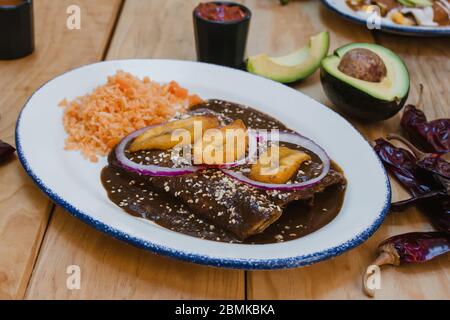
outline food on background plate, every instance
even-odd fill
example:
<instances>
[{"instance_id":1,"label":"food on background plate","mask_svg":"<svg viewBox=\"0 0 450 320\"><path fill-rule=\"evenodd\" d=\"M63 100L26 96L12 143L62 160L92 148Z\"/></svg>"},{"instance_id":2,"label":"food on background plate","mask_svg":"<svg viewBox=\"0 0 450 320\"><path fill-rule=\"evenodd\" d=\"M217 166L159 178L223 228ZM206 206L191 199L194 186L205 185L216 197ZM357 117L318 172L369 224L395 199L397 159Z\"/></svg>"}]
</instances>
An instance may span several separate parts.
<instances>
[{"instance_id":1,"label":"food on background plate","mask_svg":"<svg viewBox=\"0 0 450 320\"><path fill-rule=\"evenodd\" d=\"M141 129L124 138L109 154L108 165L102 170L101 179L110 199L127 212L138 217L148 219L171 230L192 236L215 241L241 243L274 243L296 239L317 230L335 218L342 205L346 187L346 179L341 169L329 158L324 150L312 141L285 127L281 122L252 108L220 100L208 100L189 109L187 113L176 116L165 123ZM203 131L192 140L174 147L168 144L158 145L151 143L152 137L158 139L162 135L174 132L184 126L186 134L191 132L190 119L200 119L208 123L209 129ZM190 161L179 154L187 146L197 156L213 155L214 161ZM279 170L262 173L269 153L279 155ZM279 130L278 136L264 135L262 130ZM130 149L136 141L147 141L134 151ZM230 147L228 137L237 143ZM216 140L219 136L225 132L225 138ZM251 152L256 144L258 153Z\"/></svg>"},{"instance_id":2,"label":"food on background plate","mask_svg":"<svg viewBox=\"0 0 450 320\"><path fill-rule=\"evenodd\" d=\"M126 72L120 71L114 75L107 78L107 83L97 88L91 93L71 101L63 100L60 104L64 109L63 124L68 135L65 148L69 150L79 150L88 159L95 162L99 156L104 156L124 137L136 130L153 124L157 124L166 121L178 113L185 112L187 108L202 101L197 95L190 95L188 91L174 81L163 85L153 81L146 77L142 80Z\"/></svg>"},{"instance_id":3,"label":"food on background plate","mask_svg":"<svg viewBox=\"0 0 450 320\"><path fill-rule=\"evenodd\" d=\"M347 5L353 10L364 16L369 15L373 13L373 7L377 7L381 15L381 16L396 24L407 26L422 26L427 27L450 26L450 4L448 0L346 0Z\"/></svg>"},{"instance_id":4,"label":"food on background plate","mask_svg":"<svg viewBox=\"0 0 450 320\"><path fill-rule=\"evenodd\" d=\"M336 49L334 53L322 60L321 79L324 91L333 104L352 116L362 119L375 121L388 119L396 114L403 106L409 94L410 82L409 73L402 59L392 51L379 45L364 43L352 43Z\"/></svg>"},{"instance_id":5,"label":"food on background plate","mask_svg":"<svg viewBox=\"0 0 450 320\"><path fill-rule=\"evenodd\" d=\"M328 54L329 46L329 32L322 32L310 38L309 44L302 48L292 53L282 57L270 57L266 54L260 54L249 58L247 62L247 70L252 73L277 81L283 83L290 83L307 78L318 69L323 58Z\"/></svg>"}]
</instances>

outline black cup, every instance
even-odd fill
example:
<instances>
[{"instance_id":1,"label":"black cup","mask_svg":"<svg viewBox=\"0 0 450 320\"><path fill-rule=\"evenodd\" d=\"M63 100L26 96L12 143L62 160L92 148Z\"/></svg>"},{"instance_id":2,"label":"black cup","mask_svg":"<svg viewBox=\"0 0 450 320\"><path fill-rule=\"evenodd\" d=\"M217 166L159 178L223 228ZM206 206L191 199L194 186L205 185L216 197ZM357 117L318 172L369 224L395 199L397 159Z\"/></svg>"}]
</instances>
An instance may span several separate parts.
<instances>
[{"instance_id":1,"label":"black cup","mask_svg":"<svg viewBox=\"0 0 450 320\"><path fill-rule=\"evenodd\" d=\"M231 6L239 6L245 13L245 17L239 20L233 21L211 21L199 16L197 9L195 9L193 14L197 56L198 61L222 65L235 68L242 68L244 65L244 58L246 45L251 17L251 11L243 5L231 2L223 1L214 1L210 3Z\"/></svg>"},{"instance_id":2,"label":"black cup","mask_svg":"<svg viewBox=\"0 0 450 320\"><path fill-rule=\"evenodd\" d=\"M33 5L32 0L24 0L22 1L6 1L4 2L0 1L0 59L7 60L20 58L30 54L34 51L34 32L33 9Z\"/></svg>"}]
</instances>

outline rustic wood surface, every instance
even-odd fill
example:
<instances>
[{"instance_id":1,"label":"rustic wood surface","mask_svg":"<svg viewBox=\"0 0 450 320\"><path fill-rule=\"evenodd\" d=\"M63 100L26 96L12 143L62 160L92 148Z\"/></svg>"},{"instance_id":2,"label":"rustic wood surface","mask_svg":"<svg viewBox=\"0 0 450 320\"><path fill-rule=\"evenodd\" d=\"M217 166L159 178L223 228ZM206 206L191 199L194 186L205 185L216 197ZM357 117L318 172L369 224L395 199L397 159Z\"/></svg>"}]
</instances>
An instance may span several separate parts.
<instances>
[{"instance_id":1,"label":"rustic wood surface","mask_svg":"<svg viewBox=\"0 0 450 320\"><path fill-rule=\"evenodd\" d=\"M361 290L361 275L374 256L374 249L379 241L391 235L414 230L431 230L430 226L420 213L413 209L403 213L389 216L378 232L366 243L332 260L293 270L248 272L205 267L164 258L130 246L98 232L71 216L61 208L56 208L52 214L50 202L34 187L15 160L0 168L0 298L58 299L165 299L325 299L365 298ZM195 53L191 11L199 1L191 0L125 0L123 7L121 1L76 1L82 9L82 30L70 31L65 28L65 10L70 1L37 0L35 12L36 20L37 52L28 58L10 62L0 62L0 84L4 89L0 99L0 138L12 143L14 138L14 124L20 108L28 96L41 84L55 75L76 66L102 59L133 58L166 58L195 60ZM348 42L375 42L391 48L404 58L410 70L412 81L410 101L415 103L419 83L425 84L425 111L430 118L450 116L449 80L450 64L449 54L450 38L428 39L411 38L372 33L362 27L348 23L323 8L317 0L296 1L285 7L279 6L277 0L247 0L242 2L254 12L248 45L248 54L267 52L275 55L286 53L304 44L309 36L323 30L329 30L331 34L331 50ZM383 269L382 288L377 293L377 298L397 299L450 299L449 256L422 265ZM370 140L398 130L398 117L375 125L349 120ZM331 107L322 90L317 73L294 87ZM68 290L66 286L66 267L79 264L82 272L82 285L80 290ZM393 187L395 200L405 197L404 193L394 182Z\"/></svg>"},{"instance_id":2,"label":"rustic wood surface","mask_svg":"<svg viewBox=\"0 0 450 320\"><path fill-rule=\"evenodd\" d=\"M0 97L0 138L13 144L15 123L20 110L25 101L38 87L55 76L77 66L94 62L102 58L120 5L120 0L106 0L96 1L94 6L90 0L76 1L80 5L86 7L82 30L70 31L66 28L66 9L73 1L37 0L35 4L35 20L36 50L34 54L22 59L11 61L0 61L0 86L2 90ZM23 298L48 221L51 205L50 201L36 188L16 159L0 166L0 298Z\"/></svg>"},{"instance_id":3,"label":"rustic wood surface","mask_svg":"<svg viewBox=\"0 0 450 320\"><path fill-rule=\"evenodd\" d=\"M27 298L55 298L62 299L71 298L102 299L241 299L245 297L245 284L244 271L228 270L201 266L173 260L134 248L102 234L83 224L58 207L50 222L34 274L27 294ZM186 34L192 35L190 15L195 1L150 1L134 0L125 2L106 59L135 58L159 58L194 59L193 42ZM67 290L65 283L67 276L65 270L68 265L79 265L82 272L83 285L80 290ZM173 10L177 8L177 12L185 12L187 16L177 15ZM151 14L161 10L161 14Z\"/></svg>"},{"instance_id":4,"label":"rustic wood surface","mask_svg":"<svg viewBox=\"0 0 450 320\"><path fill-rule=\"evenodd\" d=\"M285 17L280 21L286 21L284 27L292 32L281 32L282 28L267 28L267 37L258 37L260 42L257 51L282 53L277 42L282 43L283 50L293 49L298 38L294 31L308 30L311 35L327 28L331 33L331 50L345 43L358 41L379 43L388 47L400 54L407 64L410 72L412 82L410 101L416 102L419 83L427 85L424 100L427 115L432 118L450 116L449 100L450 70L450 39L427 39L373 34L363 28L350 24L331 13L314 1L298 1L289 6L271 10L267 13ZM412 231L431 230L429 224L417 210L412 209L403 213L390 215L372 238L362 245L332 260L319 263L308 267L291 270L277 271L249 272L247 277L248 297L254 299L366 299L361 290L361 275L374 258L374 250L380 241L392 235ZM382 272L381 290L376 293L376 297L382 299L450 299L450 270L449 257L445 256L427 264L404 267L395 269L387 267ZM370 140L383 136L390 132L398 132L400 115L384 122L375 124L363 123L350 119L355 126ZM294 87L331 107L321 88L317 74L304 82ZM393 199L397 200L405 197L404 191L394 182L393 187ZM280 34L285 40L279 40ZM292 26L288 21L295 21Z\"/></svg>"}]
</instances>

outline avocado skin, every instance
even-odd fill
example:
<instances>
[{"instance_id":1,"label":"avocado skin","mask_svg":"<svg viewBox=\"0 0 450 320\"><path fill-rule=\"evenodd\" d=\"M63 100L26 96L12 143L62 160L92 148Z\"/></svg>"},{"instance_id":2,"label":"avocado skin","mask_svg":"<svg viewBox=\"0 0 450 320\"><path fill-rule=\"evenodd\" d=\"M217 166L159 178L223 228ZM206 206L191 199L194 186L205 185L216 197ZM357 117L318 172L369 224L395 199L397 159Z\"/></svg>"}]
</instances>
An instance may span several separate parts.
<instances>
[{"instance_id":1,"label":"avocado skin","mask_svg":"<svg viewBox=\"0 0 450 320\"><path fill-rule=\"evenodd\" d=\"M407 99L409 93L409 89L405 96L399 101L389 101L378 99L342 81L325 71L322 66L320 73L321 83L326 94L333 104L346 113L362 120L377 121L385 120L392 117L400 111L404 105Z\"/></svg>"}]
</instances>

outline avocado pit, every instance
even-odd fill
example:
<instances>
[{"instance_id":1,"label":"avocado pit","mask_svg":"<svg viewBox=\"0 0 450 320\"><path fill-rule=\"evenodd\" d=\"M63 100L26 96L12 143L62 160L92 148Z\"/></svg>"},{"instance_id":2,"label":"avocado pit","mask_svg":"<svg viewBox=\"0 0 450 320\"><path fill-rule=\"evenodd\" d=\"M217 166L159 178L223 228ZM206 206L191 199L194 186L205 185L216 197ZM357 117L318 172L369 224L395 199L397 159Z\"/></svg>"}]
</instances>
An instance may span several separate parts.
<instances>
[{"instance_id":1,"label":"avocado pit","mask_svg":"<svg viewBox=\"0 0 450 320\"><path fill-rule=\"evenodd\" d=\"M387 75L387 69L385 64L381 58L377 54L370 50L363 48L355 48L345 53L340 62L338 69L345 74L349 76L357 79L366 81L371 82L381 82Z\"/></svg>"}]
</instances>

